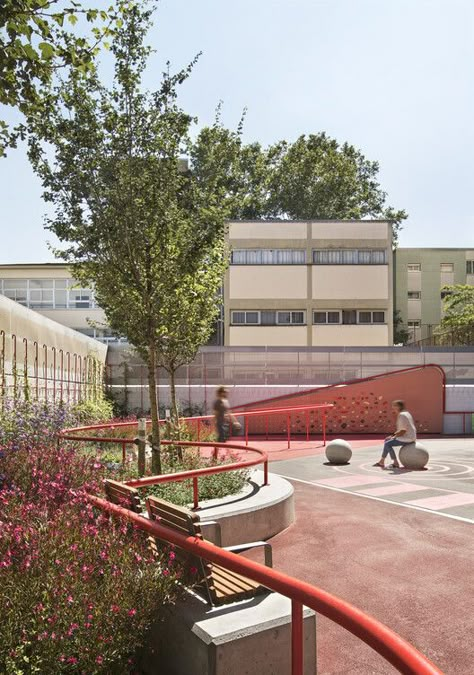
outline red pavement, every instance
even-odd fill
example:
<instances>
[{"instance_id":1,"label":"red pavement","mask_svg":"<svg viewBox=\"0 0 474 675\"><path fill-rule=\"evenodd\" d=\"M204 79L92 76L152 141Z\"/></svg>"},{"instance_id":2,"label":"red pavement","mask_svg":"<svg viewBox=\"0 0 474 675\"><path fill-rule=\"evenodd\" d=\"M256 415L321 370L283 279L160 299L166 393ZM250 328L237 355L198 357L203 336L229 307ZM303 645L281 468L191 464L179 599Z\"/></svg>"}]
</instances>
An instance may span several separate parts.
<instances>
[{"instance_id":1,"label":"red pavement","mask_svg":"<svg viewBox=\"0 0 474 675\"><path fill-rule=\"evenodd\" d=\"M474 546L471 525L383 503L360 499L352 495L334 492L294 481L297 523L272 539L275 567L346 599L383 622L408 640L435 662L448 675L470 675L474 673L474 573ZM395 671L364 644L324 618L318 616L318 675L384 675Z\"/></svg>"}]
</instances>

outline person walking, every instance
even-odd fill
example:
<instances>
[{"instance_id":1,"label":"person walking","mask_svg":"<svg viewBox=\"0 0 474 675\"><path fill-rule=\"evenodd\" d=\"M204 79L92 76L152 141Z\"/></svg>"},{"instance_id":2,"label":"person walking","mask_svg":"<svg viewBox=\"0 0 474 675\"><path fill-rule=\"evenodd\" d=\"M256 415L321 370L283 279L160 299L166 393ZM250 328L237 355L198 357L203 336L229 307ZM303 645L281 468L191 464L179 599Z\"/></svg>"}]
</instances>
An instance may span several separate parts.
<instances>
[{"instance_id":1,"label":"person walking","mask_svg":"<svg viewBox=\"0 0 474 675\"><path fill-rule=\"evenodd\" d=\"M215 399L213 406L218 443L225 443L231 434L231 427L240 428L240 425L230 411L230 405L228 399L228 391L224 386L220 386L217 390Z\"/></svg>"},{"instance_id":2,"label":"person walking","mask_svg":"<svg viewBox=\"0 0 474 675\"><path fill-rule=\"evenodd\" d=\"M381 459L373 465L381 468L385 468L385 459L389 454L393 462L389 468L400 468L400 464L397 458L394 448L416 442L417 435L414 420L410 412L405 409L404 401L400 400L395 400L392 404L392 408L397 415L396 430L393 434L385 439Z\"/></svg>"}]
</instances>

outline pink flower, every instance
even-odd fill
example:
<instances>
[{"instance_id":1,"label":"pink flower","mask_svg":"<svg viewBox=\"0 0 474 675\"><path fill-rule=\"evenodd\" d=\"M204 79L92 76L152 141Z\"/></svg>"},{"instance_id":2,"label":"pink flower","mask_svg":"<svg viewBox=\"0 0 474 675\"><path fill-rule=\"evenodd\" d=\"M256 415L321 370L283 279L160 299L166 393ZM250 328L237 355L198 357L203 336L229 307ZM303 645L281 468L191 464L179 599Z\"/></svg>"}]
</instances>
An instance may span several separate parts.
<instances>
[{"instance_id":1,"label":"pink flower","mask_svg":"<svg viewBox=\"0 0 474 675\"><path fill-rule=\"evenodd\" d=\"M115 613L118 613L120 610L119 606L118 606L114 604L111 607L111 611Z\"/></svg>"},{"instance_id":2,"label":"pink flower","mask_svg":"<svg viewBox=\"0 0 474 675\"><path fill-rule=\"evenodd\" d=\"M168 569L166 568L164 569L163 570L163 574L165 577L169 576L170 573Z\"/></svg>"},{"instance_id":3,"label":"pink flower","mask_svg":"<svg viewBox=\"0 0 474 675\"><path fill-rule=\"evenodd\" d=\"M96 658L96 663L101 664L102 664L104 660L102 656L100 655L99 654Z\"/></svg>"},{"instance_id":4,"label":"pink flower","mask_svg":"<svg viewBox=\"0 0 474 675\"><path fill-rule=\"evenodd\" d=\"M128 615L131 616L132 616L136 615L137 611L136 609L131 609L128 611Z\"/></svg>"},{"instance_id":5,"label":"pink flower","mask_svg":"<svg viewBox=\"0 0 474 675\"><path fill-rule=\"evenodd\" d=\"M74 601L72 596L70 594L67 599L67 602L70 604L74 602L72 601Z\"/></svg>"}]
</instances>

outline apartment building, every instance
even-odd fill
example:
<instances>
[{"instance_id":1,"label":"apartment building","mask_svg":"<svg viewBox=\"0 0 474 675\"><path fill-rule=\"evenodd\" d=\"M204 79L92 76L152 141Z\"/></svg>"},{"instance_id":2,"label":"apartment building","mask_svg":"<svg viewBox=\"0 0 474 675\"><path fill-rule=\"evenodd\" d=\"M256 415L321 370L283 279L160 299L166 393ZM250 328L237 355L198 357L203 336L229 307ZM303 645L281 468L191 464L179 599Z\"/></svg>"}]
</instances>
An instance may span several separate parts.
<instances>
[{"instance_id":1,"label":"apartment building","mask_svg":"<svg viewBox=\"0 0 474 675\"><path fill-rule=\"evenodd\" d=\"M0 265L0 294L5 296L33 310L46 317L86 335L101 340L107 340L111 333L105 326L92 327L89 321L103 323L105 319L103 311L97 306L92 289L83 287L73 279L67 265L60 263L47 263L45 264L6 264Z\"/></svg>"},{"instance_id":2,"label":"apartment building","mask_svg":"<svg viewBox=\"0 0 474 675\"><path fill-rule=\"evenodd\" d=\"M231 253L231 263L224 282L224 337L226 346L386 346L392 344L393 326L393 261L391 224L386 221L240 221L230 222L228 236Z\"/></svg>"},{"instance_id":3,"label":"apartment building","mask_svg":"<svg viewBox=\"0 0 474 675\"><path fill-rule=\"evenodd\" d=\"M432 332L439 324L442 318L443 300L445 293L442 289L444 285L461 284L474 285L474 249L456 248L398 248L394 254L395 282L395 308L398 312L403 326L408 329L411 341L423 339L430 336Z\"/></svg>"}]
</instances>

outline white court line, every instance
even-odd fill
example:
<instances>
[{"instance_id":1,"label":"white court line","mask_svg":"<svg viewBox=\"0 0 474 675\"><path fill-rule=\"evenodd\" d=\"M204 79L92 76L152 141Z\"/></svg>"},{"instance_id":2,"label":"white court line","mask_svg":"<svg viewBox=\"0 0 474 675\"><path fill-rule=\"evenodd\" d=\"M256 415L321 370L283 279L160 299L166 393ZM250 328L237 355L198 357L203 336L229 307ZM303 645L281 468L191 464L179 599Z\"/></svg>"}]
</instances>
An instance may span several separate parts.
<instances>
[{"instance_id":1,"label":"white court line","mask_svg":"<svg viewBox=\"0 0 474 675\"><path fill-rule=\"evenodd\" d=\"M295 481L323 489L335 491L347 495L351 495L357 497L381 502L392 505L399 506L418 511L459 521L471 524L474 524L474 519L458 516L429 509L414 505L406 504L408 503L398 502L378 497L349 491L344 489L327 486L301 479L281 474L276 474L290 481Z\"/></svg>"}]
</instances>

